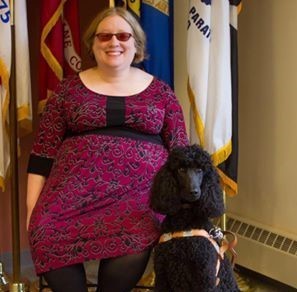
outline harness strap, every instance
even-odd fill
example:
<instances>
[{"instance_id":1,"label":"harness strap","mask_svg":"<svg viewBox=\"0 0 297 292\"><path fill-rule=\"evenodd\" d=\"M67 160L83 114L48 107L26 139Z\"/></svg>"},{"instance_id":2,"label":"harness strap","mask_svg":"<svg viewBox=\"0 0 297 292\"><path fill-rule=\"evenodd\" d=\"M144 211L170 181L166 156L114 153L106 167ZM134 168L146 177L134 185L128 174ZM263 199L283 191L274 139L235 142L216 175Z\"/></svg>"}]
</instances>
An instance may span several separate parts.
<instances>
[{"instance_id":1,"label":"harness strap","mask_svg":"<svg viewBox=\"0 0 297 292\"><path fill-rule=\"evenodd\" d=\"M222 244L220 248L224 254L226 251L230 251L232 256L231 258L231 262L233 268L237 257L237 253L234 248L237 244L238 240L236 234L232 232L228 231L223 231L223 234L224 236L222 240ZM227 240L228 236L231 236L231 239Z\"/></svg>"},{"instance_id":2,"label":"harness strap","mask_svg":"<svg viewBox=\"0 0 297 292\"><path fill-rule=\"evenodd\" d=\"M229 250L230 250L232 254L232 258L231 262L234 266L234 262L237 255L234 249L237 243L237 238L235 234L231 232L227 231L224 231L223 233L225 237L228 235L232 235L233 239L229 241L225 238L226 239L223 238L221 247L219 246L217 242L212 238L206 230L202 229L191 229L193 230L185 231L180 231L162 234L159 240L159 243L163 243L175 238L185 237L200 236L207 238L212 244L218 254L218 258L216 266L216 287L219 283L220 279L218 278L218 274L220 267L220 263L224 258L224 253Z\"/></svg>"}]
</instances>

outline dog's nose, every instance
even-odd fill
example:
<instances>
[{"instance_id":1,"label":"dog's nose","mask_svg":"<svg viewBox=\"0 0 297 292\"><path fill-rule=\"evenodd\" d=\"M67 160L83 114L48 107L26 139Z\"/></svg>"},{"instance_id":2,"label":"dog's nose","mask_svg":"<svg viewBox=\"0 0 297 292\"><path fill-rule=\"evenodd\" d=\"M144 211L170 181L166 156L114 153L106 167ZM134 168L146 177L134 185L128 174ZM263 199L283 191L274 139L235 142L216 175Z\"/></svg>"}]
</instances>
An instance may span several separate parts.
<instances>
[{"instance_id":1,"label":"dog's nose","mask_svg":"<svg viewBox=\"0 0 297 292\"><path fill-rule=\"evenodd\" d=\"M189 193L192 195L198 195L199 193L198 189L194 189L196 190L193 190Z\"/></svg>"},{"instance_id":2,"label":"dog's nose","mask_svg":"<svg viewBox=\"0 0 297 292\"><path fill-rule=\"evenodd\" d=\"M201 193L199 189L192 189L194 190L190 191L190 194L193 200L196 200L200 198L200 195Z\"/></svg>"}]
</instances>

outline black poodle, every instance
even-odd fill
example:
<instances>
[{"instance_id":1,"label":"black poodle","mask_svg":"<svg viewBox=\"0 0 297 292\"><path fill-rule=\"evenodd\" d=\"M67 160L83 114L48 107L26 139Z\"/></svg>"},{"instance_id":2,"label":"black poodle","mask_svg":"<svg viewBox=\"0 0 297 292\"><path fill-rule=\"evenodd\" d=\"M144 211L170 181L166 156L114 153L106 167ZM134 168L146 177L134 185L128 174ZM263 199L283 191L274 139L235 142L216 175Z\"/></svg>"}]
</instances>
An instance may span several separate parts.
<instances>
[{"instance_id":1,"label":"black poodle","mask_svg":"<svg viewBox=\"0 0 297 292\"><path fill-rule=\"evenodd\" d=\"M177 147L170 153L167 161L156 175L153 183L150 201L151 207L154 211L166 215L161 227L162 234L159 243L155 248L154 257L154 267L156 275L154 292L170 292L239 291L229 259L223 253L226 245L222 245L223 233L213 225L210 219L221 216L224 212L224 201L217 172L208 153L197 145L182 147Z\"/></svg>"}]
</instances>

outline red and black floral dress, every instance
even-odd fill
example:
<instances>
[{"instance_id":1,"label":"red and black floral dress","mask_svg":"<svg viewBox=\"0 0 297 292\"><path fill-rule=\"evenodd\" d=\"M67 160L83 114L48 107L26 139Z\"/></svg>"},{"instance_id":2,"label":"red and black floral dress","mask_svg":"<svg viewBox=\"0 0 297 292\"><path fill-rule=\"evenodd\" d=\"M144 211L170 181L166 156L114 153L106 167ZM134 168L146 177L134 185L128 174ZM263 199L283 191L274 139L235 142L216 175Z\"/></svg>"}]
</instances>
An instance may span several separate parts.
<instances>
[{"instance_id":1,"label":"red and black floral dress","mask_svg":"<svg viewBox=\"0 0 297 292\"><path fill-rule=\"evenodd\" d=\"M155 174L164 163L170 150L175 146L188 144L182 112L176 97L168 85L155 78L145 90L137 94L129 96L108 96L91 91L83 84L78 75L64 80L48 101L41 118L39 128L29 160L28 172L42 175L48 177L32 214L29 227L29 238L33 260L38 274L61 267L90 260L113 257L140 252L152 246L159 237L158 216L149 207L148 202L152 180Z\"/></svg>"}]
</instances>

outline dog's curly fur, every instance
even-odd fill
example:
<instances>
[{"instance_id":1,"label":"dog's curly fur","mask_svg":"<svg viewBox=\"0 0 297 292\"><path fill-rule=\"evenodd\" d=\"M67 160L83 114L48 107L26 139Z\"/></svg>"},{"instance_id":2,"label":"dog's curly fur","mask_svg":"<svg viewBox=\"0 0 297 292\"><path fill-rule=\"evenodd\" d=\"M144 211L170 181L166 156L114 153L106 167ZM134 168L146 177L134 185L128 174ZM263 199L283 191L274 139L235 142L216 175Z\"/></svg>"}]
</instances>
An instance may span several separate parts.
<instances>
[{"instance_id":1,"label":"dog's curly fur","mask_svg":"<svg viewBox=\"0 0 297 292\"><path fill-rule=\"evenodd\" d=\"M166 216L161 226L162 233L181 231L188 231L192 229L203 229L209 232L214 226L210 219L221 216L224 212L224 205L222 191L220 186L219 177L208 153L197 145L182 147L177 147L170 154L166 163L156 175L153 183L150 201L151 209ZM216 287L216 267L218 255L214 247L207 238L199 236L175 238L157 245L154 254L154 267L156 275L155 292L183 292L206 291L239 291L235 280L230 262L226 256L221 262L218 276L221 282Z\"/></svg>"}]
</instances>

